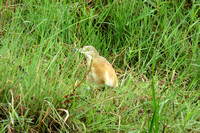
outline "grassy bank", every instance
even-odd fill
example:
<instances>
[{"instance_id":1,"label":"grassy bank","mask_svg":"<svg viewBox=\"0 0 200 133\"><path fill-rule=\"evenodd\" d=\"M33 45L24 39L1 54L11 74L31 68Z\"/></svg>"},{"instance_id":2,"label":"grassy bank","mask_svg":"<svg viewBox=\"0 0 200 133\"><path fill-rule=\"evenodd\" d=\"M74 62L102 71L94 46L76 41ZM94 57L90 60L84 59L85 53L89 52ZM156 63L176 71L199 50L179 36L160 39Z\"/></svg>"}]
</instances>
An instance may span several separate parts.
<instances>
[{"instance_id":1,"label":"grassy bank","mask_svg":"<svg viewBox=\"0 0 200 133\"><path fill-rule=\"evenodd\" d=\"M21 0L18 1L12 0L1 2L1 10L0 53L0 132L6 132L10 131L35 132L109 132L200 132L200 94L199 90L200 86L200 21L200 2L196 1L152 1L140 2L133 0L109 0L101 1L79 0L69 1L65 0L61 1ZM100 54L113 64L119 80L119 87L115 89L107 87L103 91L95 88L87 90L87 85L85 78L87 73L86 70L84 57L77 53L72 52L71 49L78 48L88 45L92 45L98 50Z\"/></svg>"}]
</instances>

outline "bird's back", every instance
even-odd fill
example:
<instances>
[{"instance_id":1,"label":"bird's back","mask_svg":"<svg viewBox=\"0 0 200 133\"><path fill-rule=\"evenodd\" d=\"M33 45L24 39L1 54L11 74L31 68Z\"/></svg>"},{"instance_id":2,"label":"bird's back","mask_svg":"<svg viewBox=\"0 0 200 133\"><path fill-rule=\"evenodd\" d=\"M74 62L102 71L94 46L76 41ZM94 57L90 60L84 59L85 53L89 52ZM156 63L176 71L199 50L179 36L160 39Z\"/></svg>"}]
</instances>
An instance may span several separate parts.
<instances>
[{"instance_id":1,"label":"bird's back","mask_svg":"<svg viewBox=\"0 0 200 133\"><path fill-rule=\"evenodd\" d=\"M113 67L112 66L104 57L100 56L99 56L95 58L93 58L91 69L94 74L95 72L95 75L93 75L93 78L97 78L96 79L97 84L105 84L112 87L116 87L118 86L118 82L116 74Z\"/></svg>"}]
</instances>

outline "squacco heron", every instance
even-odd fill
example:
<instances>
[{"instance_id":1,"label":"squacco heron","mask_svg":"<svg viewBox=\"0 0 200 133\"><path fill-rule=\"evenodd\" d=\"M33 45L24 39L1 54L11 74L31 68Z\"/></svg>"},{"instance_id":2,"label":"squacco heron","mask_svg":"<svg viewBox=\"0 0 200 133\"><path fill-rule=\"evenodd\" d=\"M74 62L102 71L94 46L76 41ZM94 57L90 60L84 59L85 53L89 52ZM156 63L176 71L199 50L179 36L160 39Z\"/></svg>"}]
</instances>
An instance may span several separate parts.
<instances>
[{"instance_id":1,"label":"squacco heron","mask_svg":"<svg viewBox=\"0 0 200 133\"><path fill-rule=\"evenodd\" d=\"M87 64L87 69L89 72L87 76L87 80L91 83L95 84L96 85L103 85L103 84L108 86L113 87L113 88L118 86L118 81L114 68L112 66L104 57L100 56L96 49L92 46L85 46L78 51L86 56Z\"/></svg>"}]
</instances>

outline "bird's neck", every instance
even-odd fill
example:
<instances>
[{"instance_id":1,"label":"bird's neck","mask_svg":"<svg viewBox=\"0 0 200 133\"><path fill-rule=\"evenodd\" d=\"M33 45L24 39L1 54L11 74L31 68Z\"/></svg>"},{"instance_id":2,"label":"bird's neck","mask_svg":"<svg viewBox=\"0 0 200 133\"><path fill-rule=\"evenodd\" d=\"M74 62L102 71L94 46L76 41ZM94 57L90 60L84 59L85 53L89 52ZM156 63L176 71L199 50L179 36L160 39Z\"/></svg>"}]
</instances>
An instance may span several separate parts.
<instances>
[{"instance_id":1,"label":"bird's neck","mask_svg":"<svg viewBox=\"0 0 200 133\"><path fill-rule=\"evenodd\" d=\"M87 62L87 69L91 69L90 68L92 64L93 58L92 57L90 58L86 58Z\"/></svg>"}]
</instances>

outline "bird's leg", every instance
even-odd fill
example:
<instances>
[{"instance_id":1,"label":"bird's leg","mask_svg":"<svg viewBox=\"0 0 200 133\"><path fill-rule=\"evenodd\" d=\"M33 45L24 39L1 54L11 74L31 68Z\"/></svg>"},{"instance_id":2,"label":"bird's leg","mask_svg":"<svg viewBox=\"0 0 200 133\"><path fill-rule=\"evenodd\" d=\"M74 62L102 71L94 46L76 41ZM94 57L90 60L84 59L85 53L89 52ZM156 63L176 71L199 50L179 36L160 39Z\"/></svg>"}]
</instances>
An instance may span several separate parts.
<instances>
[{"instance_id":1,"label":"bird's leg","mask_svg":"<svg viewBox=\"0 0 200 133\"><path fill-rule=\"evenodd\" d=\"M105 85L98 85L97 88L99 91L104 91L106 87Z\"/></svg>"}]
</instances>

